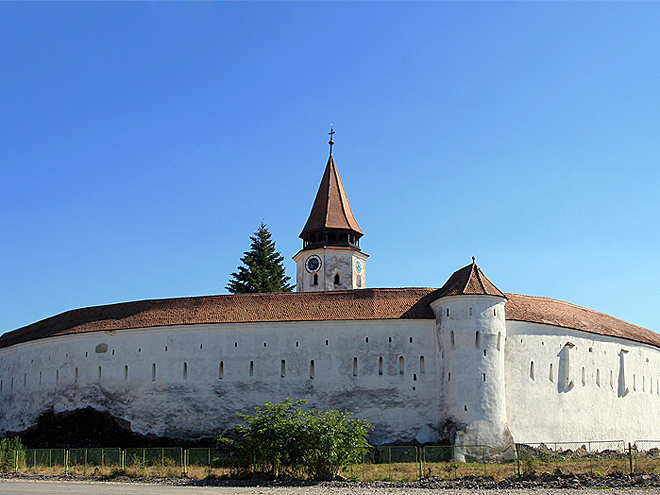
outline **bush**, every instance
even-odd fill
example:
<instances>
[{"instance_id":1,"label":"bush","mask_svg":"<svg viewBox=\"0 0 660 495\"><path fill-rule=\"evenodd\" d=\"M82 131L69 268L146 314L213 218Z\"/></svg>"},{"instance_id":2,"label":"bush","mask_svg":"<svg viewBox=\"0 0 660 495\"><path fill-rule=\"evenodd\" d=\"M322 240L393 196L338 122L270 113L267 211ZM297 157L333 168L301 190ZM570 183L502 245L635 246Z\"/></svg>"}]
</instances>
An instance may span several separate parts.
<instances>
[{"instance_id":1,"label":"bush","mask_svg":"<svg viewBox=\"0 0 660 495\"><path fill-rule=\"evenodd\" d=\"M238 414L246 425L239 425L234 428L240 440L219 439L224 443L236 446L244 466L276 477L289 476L295 477L304 476L317 480L331 479L337 475L342 467L361 461L369 447L367 436L372 427L367 421L352 418L352 413L336 411L320 412L315 410L305 411L301 407L308 402L287 400L278 404L267 402L263 408L256 407L254 415Z\"/></svg>"},{"instance_id":2,"label":"bush","mask_svg":"<svg viewBox=\"0 0 660 495\"><path fill-rule=\"evenodd\" d=\"M13 472L16 468L17 454L18 452L18 457L19 465L22 461L24 456L25 448L22 444L20 438L16 437L12 438L5 438L0 441L0 472Z\"/></svg>"}]
</instances>

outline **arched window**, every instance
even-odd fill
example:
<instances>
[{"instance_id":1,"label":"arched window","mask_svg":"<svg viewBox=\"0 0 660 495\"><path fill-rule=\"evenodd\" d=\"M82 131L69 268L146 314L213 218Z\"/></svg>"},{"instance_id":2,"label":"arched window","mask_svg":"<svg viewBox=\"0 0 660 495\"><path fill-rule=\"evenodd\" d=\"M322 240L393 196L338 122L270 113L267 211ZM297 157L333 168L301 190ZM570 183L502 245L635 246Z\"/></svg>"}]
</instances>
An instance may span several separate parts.
<instances>
[{"instance_id":1,"label":"arched window","mask_svg":"<svg viewBox=\"0 0 660 495\"><path fill-rule=\"evenodd\" d=\"M340 283L340 275L337 273L334 278L334 283L335 285L339 285Z\"/></svg>"}]
</instances>

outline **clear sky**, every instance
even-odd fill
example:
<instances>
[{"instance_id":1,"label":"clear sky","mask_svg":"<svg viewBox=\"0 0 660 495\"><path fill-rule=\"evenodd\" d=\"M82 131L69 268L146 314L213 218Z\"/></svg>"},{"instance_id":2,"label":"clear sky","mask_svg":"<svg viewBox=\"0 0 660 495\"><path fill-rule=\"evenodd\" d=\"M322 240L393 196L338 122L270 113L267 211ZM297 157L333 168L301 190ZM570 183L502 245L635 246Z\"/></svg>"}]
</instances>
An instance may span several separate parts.
<instances>
[{"instance_id":1,"label":"clear sky","mask_svg":"<svg viewBox=\"0 0 660 495\"><path fill-rule=\"evenodd\" d=\"M469 263L473 254L489 278L503 291L563 299L660 331L660 2L501 2L155 3L1 2L0 11L0 334L74 308L131 300L226 293L225 286L261 221L265 221L286 260L287 273L296 278L292 257L302 246L299 234L307 218L327 160L330 122L336 129L334 153L353 211L364 233L360 246L368 254L367 285L373 287L410 286L440 287L454 271Z\"/></svg>"}]
</instances>

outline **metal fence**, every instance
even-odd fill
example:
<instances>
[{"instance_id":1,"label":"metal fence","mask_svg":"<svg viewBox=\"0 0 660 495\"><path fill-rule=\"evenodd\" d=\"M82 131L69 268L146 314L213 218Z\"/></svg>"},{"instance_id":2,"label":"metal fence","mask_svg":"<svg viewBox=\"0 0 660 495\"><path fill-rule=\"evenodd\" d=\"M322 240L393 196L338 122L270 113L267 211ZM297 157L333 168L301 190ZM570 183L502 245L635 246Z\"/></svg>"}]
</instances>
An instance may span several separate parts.
<instances>
[{"instance_id":1,"label":"metal fence","mask_svg":"<svg viewBox=\"0 0 660 495\"><path fill-rule=\"evenodd\" d=\"M455 478L467 476L486 476L498 479L547 472L557 474L588 473L595 476L617 472L627 474L641 473L660 474L660 440L639 440L631 444L620 440L612 441L526 443L501 451L485 446L406 446L372 447L364 457L363 462L349 467L344 474L356 480L410 481L426 477ZM191 468L203 468L207 474L234 474L239 464L235 452L227 448L195 448L187 449L173 448L126 448L27 449L13 453L10 462L0 462L5 471L36 471L47 469L53 474L79 472L84 468L93 468L95 472L105 468L107 473L132 471L138 473L153 469L153 475L186 476Z\"/></svg>"}]
</instances>

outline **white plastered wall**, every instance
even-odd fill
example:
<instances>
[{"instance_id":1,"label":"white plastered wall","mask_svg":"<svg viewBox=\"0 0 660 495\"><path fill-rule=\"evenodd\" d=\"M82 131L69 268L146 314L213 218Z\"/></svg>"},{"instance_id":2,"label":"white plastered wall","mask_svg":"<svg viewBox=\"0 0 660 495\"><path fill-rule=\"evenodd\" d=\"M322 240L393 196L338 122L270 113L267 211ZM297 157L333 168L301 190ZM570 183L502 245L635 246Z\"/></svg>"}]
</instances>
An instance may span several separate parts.
<instances>
[{"instance_id":1,"label":"white plastered wall","mask_svg":"<svg viewBox=\"0 0 660 495\"><path fill-rule=\"evenodd\" d=\"M308 399L313 408L347 410L376 425L370 439L375 443L417 440L423 442L436 440L440 411L436 369L437 344L432 320L388 320L191 325L89 333L38 340L0 350L0 412L0 431L21 430L30 425L41 412L52 406L56 412L90 406L104 410L131 422L134 431L162 435L188 437L220 434L238 421L237 412L248 412L267 401L277 402L287 398ZM419 367L421 355L424 359L423 370ZM379 373L379 358L384 365Z\"/></svg>"},{"instance_id":2,"label":"white plastered wall","mask_svg":"<svg viewBox=\"0 0 660 495\"><path fill-rule=\"evenodd\" d=\"M660 438L660 423L657 412L660 408L660 350L652 346L627 340L542 324L507 320L507 339L505 355L505 369L507 413L510 430L517 442L612 440L629 441Z\"/></svg>"}]
</instances>

